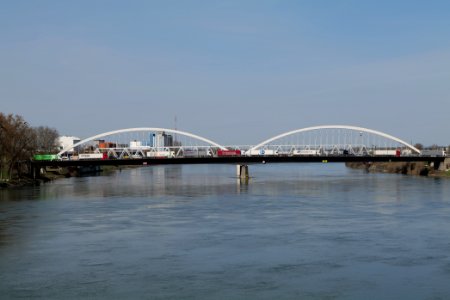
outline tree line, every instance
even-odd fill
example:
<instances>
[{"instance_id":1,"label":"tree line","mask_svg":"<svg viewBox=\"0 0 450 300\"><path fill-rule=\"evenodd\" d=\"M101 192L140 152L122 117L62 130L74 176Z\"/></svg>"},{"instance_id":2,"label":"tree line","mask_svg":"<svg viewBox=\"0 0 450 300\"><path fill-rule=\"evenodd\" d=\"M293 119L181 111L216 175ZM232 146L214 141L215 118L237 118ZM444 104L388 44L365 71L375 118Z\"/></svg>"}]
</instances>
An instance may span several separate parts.
<instances>
[{"instance_id":1,"label":"tree line","mask_svg":"<svg viewBox=\"0 0 450 300\"><path fill-rule=\"evenodd\" d=\"M5 114L0 112L0 179L11 179L20 176L26 166L25 162L29 161L35 154L44 153L55 153L57 150L57 139L60 135L56 129L44 126L32 127L26 122L22 116L11 114Z\"/></svg>"}]
</instances>

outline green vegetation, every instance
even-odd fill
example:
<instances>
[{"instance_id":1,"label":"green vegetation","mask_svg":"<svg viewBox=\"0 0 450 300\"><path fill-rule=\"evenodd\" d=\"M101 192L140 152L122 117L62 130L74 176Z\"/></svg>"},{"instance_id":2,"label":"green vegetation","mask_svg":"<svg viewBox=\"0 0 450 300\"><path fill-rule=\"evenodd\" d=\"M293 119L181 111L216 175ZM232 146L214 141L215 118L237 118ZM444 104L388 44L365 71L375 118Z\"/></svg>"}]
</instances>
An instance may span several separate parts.
<instances>
[{"instance_id":1,"label":"green vegetation","mask_svg":"<svg viewBox=\"0 0 450 300\"><path fill-rule=\"evenodd\" d=\"M56 153L56 140L59 135L55 129L42 126L36 127L31 127L21 116L12 114L6 115L0 112L0 181L10 180L23 177L26 174L28 174L29 162L33 155L44 153Z\"/></svg>"}]
</instances>

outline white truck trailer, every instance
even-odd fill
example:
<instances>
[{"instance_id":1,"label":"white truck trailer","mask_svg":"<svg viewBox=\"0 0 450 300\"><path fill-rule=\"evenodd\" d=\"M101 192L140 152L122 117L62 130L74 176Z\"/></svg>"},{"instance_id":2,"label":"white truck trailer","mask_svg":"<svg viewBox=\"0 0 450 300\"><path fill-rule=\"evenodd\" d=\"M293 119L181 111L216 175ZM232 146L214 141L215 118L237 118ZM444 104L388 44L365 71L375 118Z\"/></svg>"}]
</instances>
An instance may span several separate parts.
<instances>
[{"instance_id":1,"label":"white truck trailer","mask_svg":"<svg viewBox=\"0 0 450 300\"><path fill-rule=\"evenodd\" d=\"M81 153L78 155L78 159L80 160L87 159L102 159L104 158L104 154L102 153Z\"/></svg>"},{"instance_id":2,"label":"white truck trailer","mask_svg":"<svg viewBox=\"0 0 450 300\"><path fill-rule=\"evenodd\" d=\"M373 154L377 156L395 156L397 154L397 150L379 149L375 149L377 150L374 150Z\"/></svg>"},{"instance_id":3,"label":"white truck trailer","mask_svg":"<svg viewBox=\"0 0 450 300\"><path fill-rule=\"evenodd\" d=\"M305 149L301 150L294 150L292 153L293 156L305 156L320 155L320 150L314 149Z\"/></svg>"},{"instance_id":4,"label":"white truck trailer","mask_svg":"<svg viewBox=\"0 0 450 300\"><path fill-rule=\"evenodd\" d=\"M198 148L200 149L184 149L183 152L183 156L186 157L208 157L212 156L211 150L203 148Z\"/></svg>"},{"instance_id":5,"label":"white truck trailer","mask_svg":"<svg viewBox=\"0 0 450 300\"><path fill-rule=\"evenodd\" d=\"M425 156L436 157L446 156L446 154L445 150L440 149L442 150L432 149L434 150L428 149L425 149L421 150L421 156Z\"/></svg>"},{"instance_id":6,"label":"white truck trailer","mask_svg":"<svg viewBox=\"0 0 450 300\"><path fill-rule=\"evenodd\" d=\"M175 152L173 151L150 151L146 153L146 156L150 158L171 158L175 157Z\"/></svg>"},{"instance_id":7,"label":"white truck trailer","mask_svg":"<svg viewBox=\"0 0 450 300\"><path fill-rule=\"evenodd\" d=\"M244 155L249 156L257 156L276 155L280 154L278 152L278 150L263 149L259 149L257 150L247 150L244 154Z\"/></svg>"}]
</instances>

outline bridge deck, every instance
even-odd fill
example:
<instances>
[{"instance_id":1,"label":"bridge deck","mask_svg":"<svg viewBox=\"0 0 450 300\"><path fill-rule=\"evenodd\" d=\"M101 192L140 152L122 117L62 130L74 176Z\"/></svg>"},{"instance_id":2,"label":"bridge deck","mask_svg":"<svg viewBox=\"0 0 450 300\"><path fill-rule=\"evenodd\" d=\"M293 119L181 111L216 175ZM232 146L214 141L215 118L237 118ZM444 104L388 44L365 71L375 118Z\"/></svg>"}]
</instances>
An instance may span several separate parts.
<instances>
[{"instance_id":1,"label":"bridge deck","mask_svg":"<svg viewBox=\"0 0 450 300\"><path fill-rule=\"evenodd\" d=\"M356 162L441 162L445 160L445 157L404 156L397 157L391 156L232 156L228 157L201 157L179 158L153 158L131 159L79 160L32 161L36 167L45 166L63 167L76 166L127 165L152 165L175 164L244 164L267 163L333 163Z\"/></svg>"}]
</instances>

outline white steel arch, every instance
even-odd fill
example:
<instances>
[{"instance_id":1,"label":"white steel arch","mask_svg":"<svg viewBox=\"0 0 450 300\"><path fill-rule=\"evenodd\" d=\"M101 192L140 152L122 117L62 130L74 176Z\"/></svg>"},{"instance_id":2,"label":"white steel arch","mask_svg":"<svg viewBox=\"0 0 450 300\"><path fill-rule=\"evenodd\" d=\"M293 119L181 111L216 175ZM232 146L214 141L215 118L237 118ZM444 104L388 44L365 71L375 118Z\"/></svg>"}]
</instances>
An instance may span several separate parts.
<instances>
[{"instance_id":1,"label":"white steel arch","mask_svg":"<svg viewBox=\"0 0 450 300\"><path fill-rule=\"evenodd\" d=\"M202 141L211 145L219 148L225 151L227 148L221 145L203 137L190 133L182 131L171 129L162 128L144 127L139 128L132 128L116 130L103 133L93 136L84 139L79 142L60 151L57 155L60 156L66 152L81 145L86 143L97 139L115 134L134 132L146 131L151 132L165 132L183 135L189 137Z\"/></svg>"},{"instance_id":2,"label":"white steel arch","mask_svg":"<svg viewBox=\"0 0 450 300\"><path fill-rule=\"evenodd\" d=\"M316 126L299 129L287 132L276 136L262 142L250 149L251 150L257 150L267 144L275 140L294 134L304 132L317 130L324 129L342 129L353 130L372 134L380 136L397 142L404 145L419 154L422 152L412 145L400 139L385 133L378 131L361 127L344 125L323 125L321 126Z\"/></svg>"}]
</instances>

